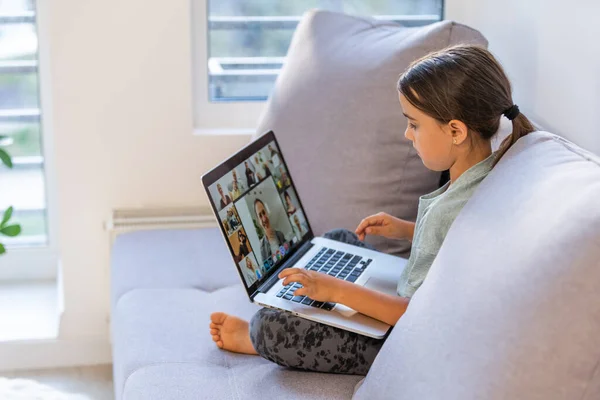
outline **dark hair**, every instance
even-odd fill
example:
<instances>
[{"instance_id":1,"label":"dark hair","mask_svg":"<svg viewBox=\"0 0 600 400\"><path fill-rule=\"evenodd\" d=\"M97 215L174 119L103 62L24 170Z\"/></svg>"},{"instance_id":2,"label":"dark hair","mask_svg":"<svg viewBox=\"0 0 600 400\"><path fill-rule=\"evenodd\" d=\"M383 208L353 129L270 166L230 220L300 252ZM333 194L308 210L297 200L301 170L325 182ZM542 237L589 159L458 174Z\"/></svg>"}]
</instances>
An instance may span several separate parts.
<instances>
[{"instance_id":1,"label":"dark hair","mask_svg":"<svg viewBox=\"0 0 600 400\"><path fill-rule=\"evenodd\" d=\"M443 124L455 119L463 122L471 132L478 134L481 138L488 141L492 139L499 129L501 115L513 105L511 85L502 67L492 54L484 48L472 45L459 45L432 53L412 63L406 72L401 75L397 87L400 93L415 107ZM513 127L512 132L501 144L494 165L518 139L536 130L524 114L520 113L512 122Z\"/></svg>"}]
</instances>

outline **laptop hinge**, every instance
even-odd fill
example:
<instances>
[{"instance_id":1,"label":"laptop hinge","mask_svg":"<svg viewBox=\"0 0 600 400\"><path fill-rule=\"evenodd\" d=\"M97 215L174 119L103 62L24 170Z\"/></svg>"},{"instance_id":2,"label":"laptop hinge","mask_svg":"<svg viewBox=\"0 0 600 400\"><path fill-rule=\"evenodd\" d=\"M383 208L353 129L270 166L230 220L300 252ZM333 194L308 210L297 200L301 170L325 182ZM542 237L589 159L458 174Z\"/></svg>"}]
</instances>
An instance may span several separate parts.
<instances>
[{"instance_id":1,"label":"laptop hinge","mask_svg":"<svg viewBox=\"0 0 600 400\"><path fill-rule=\"evenodd\" d=\"M303 245L296 251L294 255L284 262L284 264L270 277L263 284L258 287L257 292L263 293L267 293L274 284L279 281L278 275L280 271L286 268L290 267L294 265L298 262L300 258L304 256L314 245L309 241Z\"/></svg>"}]
</instances>

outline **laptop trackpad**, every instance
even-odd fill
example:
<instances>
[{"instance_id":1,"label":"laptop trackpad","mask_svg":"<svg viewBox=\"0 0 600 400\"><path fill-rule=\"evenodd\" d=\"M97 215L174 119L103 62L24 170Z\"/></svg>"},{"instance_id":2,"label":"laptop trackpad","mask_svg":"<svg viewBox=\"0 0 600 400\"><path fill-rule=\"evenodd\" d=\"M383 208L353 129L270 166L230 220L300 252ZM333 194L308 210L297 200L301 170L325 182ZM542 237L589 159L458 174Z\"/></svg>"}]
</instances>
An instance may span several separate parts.
<instances>
[{"instance_id":1,"label":"laptop trackpad","mask_svg":"<svg viewBox=\"0 0 600 400\"><path fill-rule=\"evenodd\" d=\"M389 294L396 294L397 287L396 282L392 281L388 279L382 279L375 276L371 276L363 286L372 290ZM335 310L346 317L350 317L358 312L342 304L337 304Z\"/></svg>"},{"instance_id":2,"label":"laptop trackpad","mask_svg":"<svg viewBox=\"0 0 600 400\"><path fill-rule=\"evenodd\" d=\"M389 279L383 279L376 276L371 276L363 286L372 290L392 295L395 295L397 291L397 282Z\"/></svg>"}]
</instances>

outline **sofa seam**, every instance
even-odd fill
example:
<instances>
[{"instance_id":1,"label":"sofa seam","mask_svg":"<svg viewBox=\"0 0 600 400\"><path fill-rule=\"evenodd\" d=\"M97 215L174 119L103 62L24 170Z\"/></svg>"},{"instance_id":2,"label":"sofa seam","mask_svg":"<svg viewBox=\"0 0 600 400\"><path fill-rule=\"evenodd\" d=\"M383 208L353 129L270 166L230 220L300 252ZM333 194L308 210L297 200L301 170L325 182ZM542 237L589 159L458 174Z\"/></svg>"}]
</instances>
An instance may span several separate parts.
<instances>
[{"instance_id":1,"label":"sofa seam","mask_svg":"<svg viewBox=\"0 0 600 400\"><path fill-rule=\"evenodd\" d=\"M191 364L194 365L198 365L198 362L186 361L165 361L161 362L156 362L137 367L129 373L125 379L121 388L121 394L123 393L130 378L135 374L147 368L155 366L172 364L175 365L187 365Z\"/></svg>"},{"instance_id":2,"label":"sofa seam","mask_svg":"<svg viewBox=\"0 0 600 400\"><path fill-rule=\"evenodd\" d=\"M588 151L575 145L574 144L559 136L554 134L551 134L554 141L562 145L566 149L570 152L578 156L584 160L588 161L594 164L598 167L600 167L600 159ZM577 151L577 147L578 148L583 151Z\"/></svg>"},{"instance_id":3,"label":"sofa seam","mask_svg":"<svg viewBox=\"0 0 600 400\"><path fill-rule=\"evenodd\" d=\"M195 287L174 287L170 288L166 287L144 287L132 288L123 293L115 300L114 305L115 309L122 299L126 296L134 292L142 290L191 290L208 293L209 294L213 294L223 289L224 289L239 285L240 284L233 284L222 287L216 289L211 291L207 291L203 289Z\"/></svg>"},{"instance_id":4,"label":"sofa seam","mask_svg":"<svg viewBox=\"0 0 600 400\"><path fill-rule=\"evenodd\" d=\"M230 363L232 355L226 354L228 376L230 377L232 382L231 386L233 389L234 394L236 399L241 399L240 393L239 392L239 388L237 384L236 376L231 367L231 363Z\"/></svg>"}]
</instances>

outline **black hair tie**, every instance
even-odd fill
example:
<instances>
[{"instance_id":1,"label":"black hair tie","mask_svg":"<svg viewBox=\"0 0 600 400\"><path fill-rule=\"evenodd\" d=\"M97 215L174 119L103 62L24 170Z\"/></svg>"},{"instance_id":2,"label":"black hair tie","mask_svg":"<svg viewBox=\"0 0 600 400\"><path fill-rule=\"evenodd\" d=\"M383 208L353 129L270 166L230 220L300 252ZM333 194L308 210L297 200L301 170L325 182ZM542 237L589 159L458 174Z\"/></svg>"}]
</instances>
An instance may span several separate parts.
<instances>
[{"instance_id":1,"label":"black hair tie","mask_svg":"<svg viewBox=\"0 0 600 400\"><path fill-rule=\"evenodd\" d=\"M517 105L515 104L513 105L503 112L503 115L512 121L513 120L520 114L520 111Z\"/></svg>"}]
</instances>

